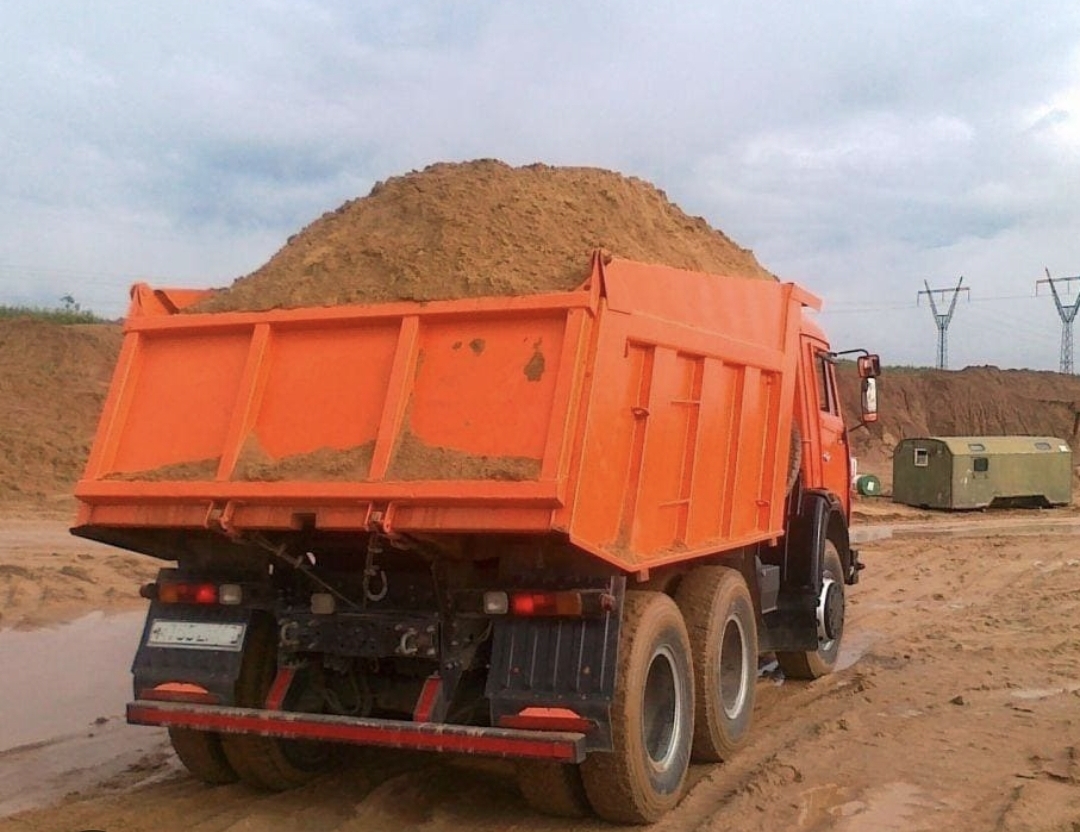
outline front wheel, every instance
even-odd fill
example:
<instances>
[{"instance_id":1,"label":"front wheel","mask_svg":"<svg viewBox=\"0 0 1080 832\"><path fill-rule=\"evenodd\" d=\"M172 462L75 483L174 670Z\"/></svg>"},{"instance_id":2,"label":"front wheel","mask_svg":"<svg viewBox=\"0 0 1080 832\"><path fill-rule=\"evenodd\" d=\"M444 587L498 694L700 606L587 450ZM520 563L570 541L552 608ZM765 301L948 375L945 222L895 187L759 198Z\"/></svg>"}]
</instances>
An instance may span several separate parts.
<instances>
[{"instance_id":1,"label":"front wheel","mask_svg":"<svg viewBox=\"0 0 1080 832\"><path fill-rule=\"evenodd\" d=\"M819 642L817 650L801 652L777 652L777 659L786 676L798 679L816 679L829 674L834 670L839 653L843 634L845 610L845 598L843 566L836 546L831 540L826 540L822 561L822 588L819 596L817 613Z\"/></svg>"},{"instance_id":2,"label":"front wheel","mask_svg":"<svg viewBox=\"0 0 1080 832\"><path fill-rule=\"evenodd\" d=\"M620 632L617 683L611 709L613 752L593 752L580 766L585 792L596 814L612 823L652 823L677 804L683 794L691 749L694 713L694 687L689 641L683 617L673 600L660 592L632 591L626 593Z\"/></svg>"}]
</instances>

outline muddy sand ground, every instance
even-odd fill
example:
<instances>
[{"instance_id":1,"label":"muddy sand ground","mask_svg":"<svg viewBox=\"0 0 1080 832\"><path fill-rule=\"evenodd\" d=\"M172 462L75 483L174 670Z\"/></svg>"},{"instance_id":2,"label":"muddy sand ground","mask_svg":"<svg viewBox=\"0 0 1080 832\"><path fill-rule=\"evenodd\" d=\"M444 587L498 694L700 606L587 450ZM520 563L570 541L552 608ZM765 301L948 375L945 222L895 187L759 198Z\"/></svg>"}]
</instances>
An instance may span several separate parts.
<instances>
[{"instance_id":1,"label":"muddy sand ground","mask_svg":"<svg viewBox=\"0 0 1080 832\"><path fill-rule=\"evenodd\" d=\"M691 788L679 807L654 827L663 830L920 830L1070 832L1080 828L1080 518L1074 510L963 515L922 514L881 501L863 501L858 517L866 536L864 580L852 590L841 671L811 684L761 677L752 741L730 764L693 767ZM502 762L359 749L341 770L293 793L263 794L242 786L206 787L179 770L160 731L123 725L128 666L141 623L134 588L154 571L154 562L68 539L62 522L24 518L3 523L0 538L0 591L9 628L0 632L0 654L11 677L33 677L43 686L32 703L0 709L0 816L2 832L53 832L64 830L240 832L250 830L322 830L340 832L507 830L597 830L612 827L595 820L567 821L534 815L515 791L512 765ZM15 720L40 734L32 744L3 743ZM72 713L72 703L105 696L82 714ZM51 711L46 719L10 715Z\"/></svg>"}]
</instances>

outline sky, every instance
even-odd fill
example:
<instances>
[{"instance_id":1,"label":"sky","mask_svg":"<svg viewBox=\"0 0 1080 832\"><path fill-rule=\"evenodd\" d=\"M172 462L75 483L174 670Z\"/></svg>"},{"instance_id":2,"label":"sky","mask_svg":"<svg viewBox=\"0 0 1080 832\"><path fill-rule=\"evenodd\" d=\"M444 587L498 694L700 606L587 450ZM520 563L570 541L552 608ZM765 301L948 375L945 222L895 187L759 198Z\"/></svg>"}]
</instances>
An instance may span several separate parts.
<instances>
[{"instance_id":1,"label":"sky","mask_svg":"<svg viewBox=\"0 0 1080 832\"><path fill-rule=\"evenodd\" d=\"M300 228L381 180L437 161L495 157L512 164L595 165L650 180L690 214L704 216L785 280L798 281L825 299L820 318L836 348L864 347L881 353L885 364L934 365L939 332L924 290L965 286L948 327L949 364L1058 369L1062 321L1043 278L1080 276L1080 4L1073 0L892 0L589 2L255 0L177 3L10 0L0 10L0 304L60 305L64 295L108 318L123 315L130 283L195 287L224 285L261 265ZM1078 280L1057 284L1068 308L1080 295Z\"/></svg>"}]
</instances>

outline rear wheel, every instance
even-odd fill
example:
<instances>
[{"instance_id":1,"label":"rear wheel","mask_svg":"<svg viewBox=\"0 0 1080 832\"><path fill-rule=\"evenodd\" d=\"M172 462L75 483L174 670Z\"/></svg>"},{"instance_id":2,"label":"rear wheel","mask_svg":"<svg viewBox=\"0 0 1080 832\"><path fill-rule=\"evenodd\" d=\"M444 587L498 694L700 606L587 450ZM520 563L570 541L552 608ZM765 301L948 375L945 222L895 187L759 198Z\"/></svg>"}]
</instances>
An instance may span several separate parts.
<instances>
[{"instance_id":1,"label":"rear wheel","mask_svg":"<svg viewBox=\"0 0 1080 832\"><path fill-rule=\"evenodd\" d=\"M175 728L169 728L169 737L173 748L181 762L192 775L210 785L221 785L236 782L238 777L226 758L219 735L215 733Z\"/></svg>"},{"instance_id":2,"label":"rear wheel","mask_svg":"<svg viewBox=\"0 0 1080 832\"><path fill-rule=\"evenodd\" d=\"M327 768L332 759L332 747L324 743L281 739L246 734L226 734L221 737L222 746L229 764L244 782L257 788L279 791L305 784ZM236 688L236 704L241 707L262 708L276 672L277 642L273 620L266 616L257 616L250 625Z\"/></svg>"},{"instance_id":3,"label":"rear wheel","mask_svg":"<svg viewBox=\"0 0 1080 832\"><path fill-rule=\"evenodd\" d=\"M660 592L626 592L620 636L617 684L611 710L613 752L592 752L580 766L586 793L595 812L606 821L628 823L652 823L676 805L683 794L693 735L694 691L689 642L683 617L673 600Z\"/></svg>"},{"instance_id":4,"label":"rear wheel","mask_svg":"<svg viewBox=\"0 0 1080 832\"><path fill-rule=\"evenodd\" d=\"M696 568L682 580L675 597L686 621L692 651L696 696L693 744L693 759L705 762L718 762L729 758L745 741L750 731L756 691L758 641L753 603L743 575L733 569L717 565Z\"/></svg>"},{"instance_id":5,"label":"rear wheel","mask_svg":"<svg viewBox=\"0 0 1080 832\"><path fill-rule=\"evenodd\" d=\"M550 815L573 818L588 816L590 807L578 765L536 761L518 761L516 768L518 786L528 805L537 811Z\"/></svg>"},{"instance_id":6,"label":"rear wheel","mask_svg":"<svg viewBox=\"0 0 1080 832\"><path fill-rule=\"evenodd\" d=\"M836 545L827 539L822 561L822 588L819 596L817 612L819 645L816 651L794 652L777 652L777 659L786 676L799 679L815 679L831 673L835 667L840 648L844 626L845 604L843 567Z\"/></svg>"}]
</instances>

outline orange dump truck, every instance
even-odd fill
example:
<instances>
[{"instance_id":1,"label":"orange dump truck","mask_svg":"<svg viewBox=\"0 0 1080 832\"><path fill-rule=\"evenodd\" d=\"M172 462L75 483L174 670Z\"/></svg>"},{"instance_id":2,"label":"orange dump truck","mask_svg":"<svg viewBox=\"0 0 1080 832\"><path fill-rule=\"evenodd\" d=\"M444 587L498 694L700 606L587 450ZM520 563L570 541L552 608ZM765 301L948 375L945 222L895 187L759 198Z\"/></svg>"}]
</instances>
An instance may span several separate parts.
<instances>
[{"instance_id":1,"label":"orange dump truck","mask_svg":"<svg viewBox=\"0 0 1080 832\"><path fill-rule=\"evenodd\" d=\"M78 483L77 535L170 561L142 592L151 604L135 663L129 722L167 727L177 754L194 775L214 784L238 779L272 790L303 783L330 764L341 743L503 756L517 760L520 786L530 804L557 815L592 811L612 821L653 821L680 799L690 760L725 760L748 737L760 654L774 653L788 676L813 678L833 669L844 628L844 585L856 582L861 564L849 543L849 451L832 368L837 357L804 309L820 301L792 283L722 277L597 256L589 280L577 291L525 296L207 314L177 314L203 293L135 287L122 350L84 477ZM876 356L860 357L867 417L872 413Z\"/></svg>"}]
</instances>

